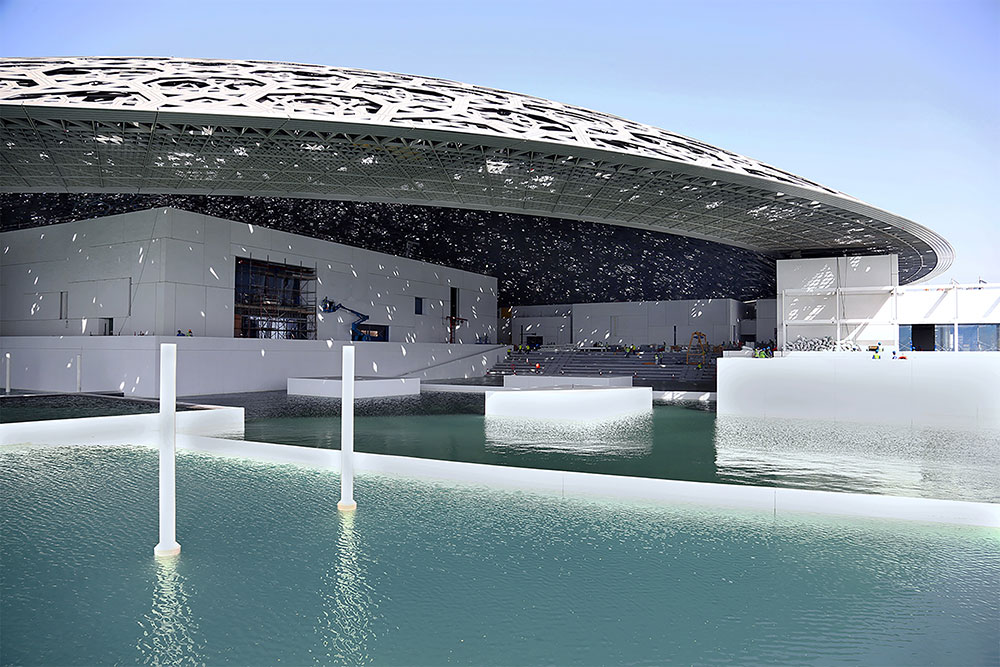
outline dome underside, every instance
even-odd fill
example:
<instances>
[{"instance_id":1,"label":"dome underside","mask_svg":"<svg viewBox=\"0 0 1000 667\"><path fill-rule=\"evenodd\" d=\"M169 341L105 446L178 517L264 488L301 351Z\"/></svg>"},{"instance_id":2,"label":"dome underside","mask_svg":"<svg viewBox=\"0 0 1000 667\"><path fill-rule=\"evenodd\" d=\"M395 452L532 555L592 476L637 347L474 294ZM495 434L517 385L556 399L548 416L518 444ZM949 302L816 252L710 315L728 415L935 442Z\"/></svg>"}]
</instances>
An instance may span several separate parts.
<instances>
[{"instance_id":1,"label":"dome underside","mask_svg":"<svg viewBox=\"0 0 1000 667\"><path fill-rule=\"evenodd\" d=\"M70 192L263 196L384 202L489 210L638 227L724 243L776 255L898 253L901 283L925 279L946 269L954 254L945 240L923 227L796 176L694 140L604 114L521 95L423 77L284 63L209 61L150 58L67 58L0 61L1 192Z\"/></svg>"}]
</instances>

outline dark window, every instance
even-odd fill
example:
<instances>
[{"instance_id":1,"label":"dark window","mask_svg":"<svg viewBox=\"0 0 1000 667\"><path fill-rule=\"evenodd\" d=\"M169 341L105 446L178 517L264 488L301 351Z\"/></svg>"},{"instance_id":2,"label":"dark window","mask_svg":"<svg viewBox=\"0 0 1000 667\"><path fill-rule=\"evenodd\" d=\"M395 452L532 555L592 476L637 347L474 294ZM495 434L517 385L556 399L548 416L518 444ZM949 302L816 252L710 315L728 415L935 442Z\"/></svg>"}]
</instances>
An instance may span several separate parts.
<instances>
[{"instance_id":1,"label":"dark window","mask_svg":"<svg viewBox=\"0 0 1000 667\"><path fill-rule=\"evenodd\" d=\"M234 337L280 339L316 339L315 269L238 257L236 261L234 300Z\"/></svg>"},{"instance_id":2,"label":"dark window","mask_svg":"<svg viewBox=\"0 0 1000 667\"><path fill-rule=\"evenodd\" d=\"M452 318L457 318L459 315L459 288L455 287L451 287L450 314Z\"/></svg>"},{"instance_id":3,"label":"dark window","mask_svg":"<svg viewBox=\"0 0 1000 667\"><path fill-rule=\"evenodd\" d=\"M423 297L414 297L414 311L416 315L423 315Z\"/></svg>"}]
</instances>

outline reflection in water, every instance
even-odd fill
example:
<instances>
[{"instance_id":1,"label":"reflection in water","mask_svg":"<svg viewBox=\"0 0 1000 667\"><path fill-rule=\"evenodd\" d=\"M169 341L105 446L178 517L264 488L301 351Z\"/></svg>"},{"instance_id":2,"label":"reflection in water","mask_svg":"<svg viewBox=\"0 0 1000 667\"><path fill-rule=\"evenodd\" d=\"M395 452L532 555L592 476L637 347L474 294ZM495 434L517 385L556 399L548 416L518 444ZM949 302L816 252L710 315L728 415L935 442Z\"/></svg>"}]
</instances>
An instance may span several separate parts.
<instances>
[{"instance_id":1,"label":"reflection in water","mask_svg":"<svg viewBox=\"0 0 1000 667\"><path fill-rule=\"evenodd\" d=\"M156 581L152 606L149 614L140 623L144 632L137 645L140 654L139 662L149 665L170 665L203 664L205 659L199 652L200 646L195 642L198 630L188 603L188 594L185 588L185 579L177 570L179 558L156 558Z\"/></svg>"},{"instance_id":2,"label":"reflection in water","mask_svg":"<svg viewBox=\"0 0 1000 667\"><path fill-rule=\"evenodd\" d=\"M717 473L721 480L755 484L770 482L785 486L884 494L947 498L993 502L1000 500L1000 482L994 473L1000 466L1000 433L993 431L954 432L931 429L869 424L717 415L715 436Z\"/></svg>"},{"instance_id":3,"label":"reflection in water","mask_svg":"<svg viewBox=\"0 0 1000 667\"><path fill-rule=\"evenodd\" d=\"M320 589L324 610L318 621L317 629L326 652L325 656L317 656L316 661L321 664L327 664L332 661L341 664L364 664L372 661L369 643L374 637L373 624L374 610L377 606L372 587L367 583L360 559L360 541L355 528L355 512L338 512L340 532L337 544L338 556L336 566L323 575Z\"/></svg>"},{"instance_id":4,"label":"reflection in water","mask_svg":"<svg viewBox=\"0 0 1000 667\"><path fill-rule=\"evenodd\" d=\"M653 446L653 416L652 413L598 421L583 421L528 419L489 416L485 418L485 451L509 453L548 452L592 457L596 455L604 455L619 458L636 458L649 455Z\"/></svg>"}]
</instances>

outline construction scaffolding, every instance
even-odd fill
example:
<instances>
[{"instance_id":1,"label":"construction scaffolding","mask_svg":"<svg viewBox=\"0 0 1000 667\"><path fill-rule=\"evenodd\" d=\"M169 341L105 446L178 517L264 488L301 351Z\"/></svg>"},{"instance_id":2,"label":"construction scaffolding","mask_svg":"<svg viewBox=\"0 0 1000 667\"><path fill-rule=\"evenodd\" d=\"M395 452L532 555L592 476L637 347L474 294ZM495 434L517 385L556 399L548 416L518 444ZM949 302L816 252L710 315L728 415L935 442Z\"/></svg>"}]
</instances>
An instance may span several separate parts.
<instances>
[{"instance_id":1,"label":"construction scaffolding","mask_svg":"<svg viewBox=\"0 0 1000 667\"><path fill-rule=\"evenodd\" d=\"M706 363L709 358L710 349L706 335L703 332L697 331L692 333L687 351L685 363L688 365L696 365L700 366Z\"/></svg>"},{"instance_id":2,"label":"construction scaffolding","mask_svg":"<svg viewBox=\"0 0 1000 667\"><path fill-rule=\"evenodd\" d=\"M234 337L251 338L315 340L316 336L316 268L291 265L250 258L236 257L234 303Z\"/></svg>"}]
</instances>

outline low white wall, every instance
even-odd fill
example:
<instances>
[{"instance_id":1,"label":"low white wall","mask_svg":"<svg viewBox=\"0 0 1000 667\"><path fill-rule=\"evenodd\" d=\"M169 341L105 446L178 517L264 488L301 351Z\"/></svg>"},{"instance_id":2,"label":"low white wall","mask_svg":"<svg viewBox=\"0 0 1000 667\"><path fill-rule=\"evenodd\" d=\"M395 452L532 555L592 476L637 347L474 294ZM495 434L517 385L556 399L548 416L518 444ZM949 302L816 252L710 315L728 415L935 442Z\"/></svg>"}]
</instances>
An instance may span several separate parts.
<instances>
[{"instance_id":1,"label":"low white wall","mask_svg":"<svg viewBox=\"0 0 1000 667\"><path fill-rule=\"evenodd\" d=\"M566 497L590 497L670 504L684 504L755 511L773 516L806 513L996 527L1000 527L1000 504L873 495L681 481L455 462L355 452L355 471L546 493ZM340 471L340 451L334 450L216 438L196 435L177 434L177 448L240 458L313 466ZM106 441L100 442L79 437L75 443L51 441L43 444L118 444ZM364 479L357 484L360 511L364 511ZM336 506L332 498L331 511Z\"/></svg>"},{"instance_id":2,"label":"low white wall","mask_svg":"<svg viewBox=\"0 0 1000 667\"><path fill-rule=\"evenodd\" d=\"M343 342L216 338L136 336L38 336L12 336L0 338L0 358L11 353L12 385L16 389L61 392L73 392L76 387L76 354L82 354L83 392L123 391L126 396L156 397L158 393L158 349L160 343L176 343L178 347L178 396L286 389L288 377L335 376L341 372ZM481 376L506 353L506 346L357 342L357 374L366 376L440 378Z\"/></svg>"},{"instance_id":3,"label":"low white wall","mask_svg":"<svg viewBox=\"0 0 1000 667\"><path fill-rule=\"evenodd\" d=\"M0 424L0 445L19 444L38 444L61 445L90 444L101 445L138 444L155 445L159 430L159 415L155 413L9 423ZM176 413L176 428L178 434L207 436L226 434L244 434L244 409L237 407L216 407L211 409L180 411Z\"/></svg>"},{"instance_id":4,"label":"low white wall","mask_svg":"<svg viewBox=\"0 0 1000 667\"><path fill-rule=\"evenodd\" d=\"M669 480L455 462L355 452L355 471L420 478L576 497L596 497L623 500L755 510L772 516L805 513L1000 527L1000 505L994 504L919 498L883 496ZM178 436L178 446L184 449L237 457L314 466L339 470L340 451L192 436ZM364 511L364 483L362 479L357 484L360 511Z\"/></svg>"},{"instance_id":5,"label":"low white wall","mask_svg":"<svg viewBox=\"0 0 1000 667\"><path fill-rule=\"evenodd\" d=\"M1000 428L1000 352L910 352L905 360L873 359L866 353L796 352L770 359L723 358L718 360L718 413L724 414L948 427L967 429Z\"/></svg>"}]
</instances>

